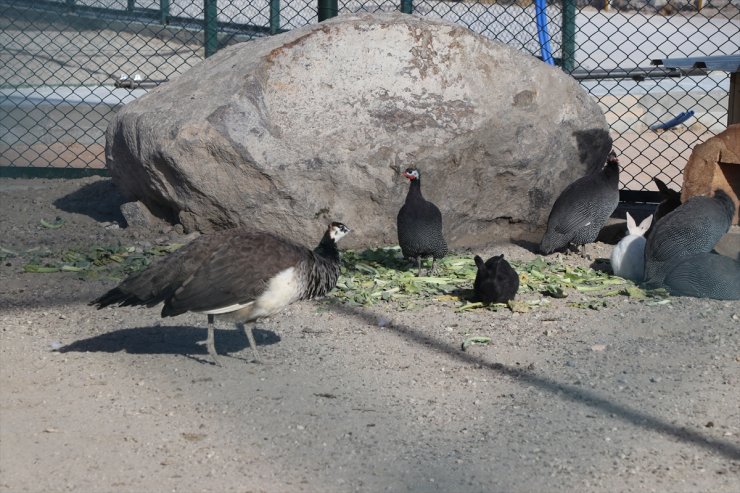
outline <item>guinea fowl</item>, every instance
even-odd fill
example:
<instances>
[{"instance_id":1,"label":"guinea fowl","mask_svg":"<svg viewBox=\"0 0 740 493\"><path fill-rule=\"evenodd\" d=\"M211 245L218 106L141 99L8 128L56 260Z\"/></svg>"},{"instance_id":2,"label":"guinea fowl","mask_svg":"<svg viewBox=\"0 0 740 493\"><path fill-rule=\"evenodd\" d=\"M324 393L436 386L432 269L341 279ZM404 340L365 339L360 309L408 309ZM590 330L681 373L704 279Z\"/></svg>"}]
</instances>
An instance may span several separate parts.
<instances>
[{"instance_id":1,"label":"guinea fowl","mask_svg":"<svg viewBox=\"0 0 740 493\"><path fill-rule=\"evenodd\" d=\"M142 272L131 275L117 286L90 303L100 308L114 304L123 306L140 305L152 307L163 301L162 317L170 317L188 312L205 313L208 317L208 339L198 342L205 345L214 363L219 364L214 341L214 317L231 321L242 327L257 361L258 353L252 331L255 320L275 314L295 301L322 296L335 287L340 272L340 258L336 242L350 231L343 223L332 222L316 248L312 250L270 233L252 231L245 228L236 228L201 236Z\"/></svg>"},{"instance_id":2,"label":"guinea fowl","mask_svg":"<svg viewBox=\"0 0 740 493\"><path fill-rule=\"evenodd\" d=\"M709 253L730 227L735 207L731 198L722 189L716 189L714 197L700 196L691 197L683 204L659 220L652 230L645 247L645 288L663 288L663 281L670 268L677 262L678 258L700 253Z\"/></svg>"},{"instance_id":3,"label":"guinea fowl","mask_svg":"<svg viewBox=\"0 0 740 493\"><path fill-rule=\"evenodd\" d=\"M740 300L740 262L728 257L713 253L701 253L681 258L677 261L672 263L664 280L664 284L671 294L677 296L689 296L701 298L709 298L721 300Z\"/></svg>"},{"instance_id":4,"label":"guinea fowl","mask_svg":"<svg viewBox=\"0 0 740 493\"><path fill-rule=\"evenodd\" d=\"M418 276L421 276L421 267L422 259L429 256L433 258L430 274L435 271L436 260L445 256L448 250L443 234L442 219L441 212L435 204L424 199L421 192L420 173L418 169L411 167L402 172L404 176L410 180L410 184L406 199L397 216L397 226L398 240L404 257L415 260L418 267Z\"/></svg>"},{"instance_id":5,"label":"guinea fowl","mask_svg":"<svg viewBox=\"0 0 740 493\"><path fill-rule=\"evenodd\" d=\"M585 245L595 241L600 231L619 203L619 166L616 154L612 151L609 155L605 166L601 170L578 179L564 189L554 203L548 219L546 232L541 241L540 250L544 255L571 245L583 246L583 253L585 257Z\"/></svg>"}]
</instances>

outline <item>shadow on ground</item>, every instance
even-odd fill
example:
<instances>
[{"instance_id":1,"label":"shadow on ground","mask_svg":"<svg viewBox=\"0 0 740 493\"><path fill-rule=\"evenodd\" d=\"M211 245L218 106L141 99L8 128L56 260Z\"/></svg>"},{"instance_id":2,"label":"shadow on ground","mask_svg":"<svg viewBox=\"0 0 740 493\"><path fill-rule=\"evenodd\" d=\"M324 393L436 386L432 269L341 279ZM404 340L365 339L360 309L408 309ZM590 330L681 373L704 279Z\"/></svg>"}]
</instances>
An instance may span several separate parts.
<instances>
[{"instance_id":1,"label":"shadow on ground","mask_svg":"<svg viewBox=\"0 0 740 493\"><path fill-rule=\"evenodd\" d=\"M385 328L394 331L409 341L445 353L462 362L476 365L495 374L509 377L520 383L533 386L558 398L591 408L619 419L639 428L660 433L672 437L681 442L701 447L734 460L740 460L740 448L737 444L719 439L670 423L665 420L598 394L578 386L565 384L522 368L509 366L499 363L493 363L482 358L468 353L404 324L392 323ZM335 303L331 305L335 311L357 318L370 325L377 325L377 315L356 307Z\"/></svg>"},{"instance_id":2,"label":"shadow on ground","mask_svg":"<svg viewBox=\"0 0 740 493\"><path fill-rule=\"evenodd\" d=\"M153 326L122 329L73 342L58 349L59 352L105 352L112 353L122 351L132 354L170 354L207 356L206 348L196 343L205 339L207 332L205 328L201 328L189 326ZM240 352L249 347L248 340L242 330L222 330L216 329L214 333L217 353L221 355ZM253 333L258 346L264 346L274 344L280 341L280 337L274 332L255 328Z\"/></svg>"},{"instance_id":3,"label":"shadow on ground","mask_svg":"<svg viewBox=\"0 0 740 493\"><path fill-rule=\"evenodd\" d=\"M127 201L119 191L111 179L107 179L84 185L78 190L54 201L53 205L62 211L86 215L100 222L116 222L122 225L126 223L119 207Z\"/></svg>"},{"instance_id":4,"label":"shadow on ground","mask_svg":"<svg viewBox=\"0 0 740 493\"><path fill-rule=\"evenodd\" d=\"M522 239L511 239L511 243L520 247L528 251L533 254L537 255L541 255L540 251L539 244L535 242Z\"/></svg>"}]
</instances>

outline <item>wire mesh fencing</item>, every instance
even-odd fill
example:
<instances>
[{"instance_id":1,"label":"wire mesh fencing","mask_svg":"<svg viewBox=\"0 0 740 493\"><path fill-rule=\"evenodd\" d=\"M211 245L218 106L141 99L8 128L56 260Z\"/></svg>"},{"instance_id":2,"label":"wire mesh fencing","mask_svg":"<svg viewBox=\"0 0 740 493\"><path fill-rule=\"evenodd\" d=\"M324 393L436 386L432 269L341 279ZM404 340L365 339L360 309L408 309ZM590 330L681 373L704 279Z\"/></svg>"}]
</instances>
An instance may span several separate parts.
<instances>
[{"instance_id":1,"label":"wire mesh fencing","mask_svg":"<svg viewBox=\"0 0 740 493\"><path fill-rule=\"evenodd\" d=\"M121 106L188 69L226 45L279 33L319 21L320 13L330 0L47 0L0 0L0 170L34 170L41 176L50 170L100 172L104 169L104 133L111 116ZM565 0L558 3L533 0L333 0L337 13L398 11L450 21L558 65L574 77L601 104L626 172L621 173L621 187L629 191L654 190L651 179L656 176L680 189L682 169L693 147L726 128L730 76L727 71L695 70L690 73L653 65L655 59L736 55L740 52L740 2L733 0ZM664 124L682 116L674 126Z\"/></svg>"}]
</instances>

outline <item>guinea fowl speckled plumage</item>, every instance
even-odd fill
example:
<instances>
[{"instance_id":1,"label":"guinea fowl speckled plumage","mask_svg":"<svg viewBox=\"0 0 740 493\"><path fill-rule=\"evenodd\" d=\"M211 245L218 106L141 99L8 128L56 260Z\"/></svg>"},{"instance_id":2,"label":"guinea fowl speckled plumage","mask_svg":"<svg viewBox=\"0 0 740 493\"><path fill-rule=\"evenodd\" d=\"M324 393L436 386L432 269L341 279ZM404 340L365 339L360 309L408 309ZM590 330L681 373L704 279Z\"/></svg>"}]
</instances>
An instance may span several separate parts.
<instances>
[{"instance_id":1,"label":"guinea fowl speckled plumage","mask_svg":"<svg viewBox=\"0 0 740 493\"><path fill-rule=\"evenodd\" d=\"M252 231L245 228L236 228L201 236L142 272L131 275L117 286L89 304L102 308L111 304L154 306L163 301L162 317L170 317L189 312L208 314L208 338L199 344L205 344L214 362L218 363L214 340L214 316L235 322L243 328L257 360L257 350L251 328L257 319L275 314L295 301L322 296L335 287L339 275L340 259L336 242L350 230L343 223L332 222L317 247L312 250L270 233Z\"/></svg>"},{"instance_id":2,"label":"guinea fowl speckled plumage","mask_svg":"<svg viewBox=\"0 0 740 493\"><path fill-rule=\"evenodd\" d=\"M404 170L403 175L410 180L410 184L406 199L397 216L397 226L398 240L404 257L415 260L418 267L418 275L421 276L421 263L423 258L432 256L433 260L430 273L434 272L437 259L444 257L448 250L443 234L442 216L440 211L436 205L424 199L421 192L420 173L418 169L411 167Z\"/></svg>"},{"instance_id":3,"label":"guinea fowl speckled plumage","mask_svg":"<svg viewBox=\"0 0 740 493\"><path fill-rule=\"evenodd\" d=\"M731 198L724 191L717 189L713 197L701 196L693 196L683 204L659 220L652 230L645 246L645 270L644 285L648 288L663 288L663 281L671 266L677 262L679 258L694 254L710 252L730 227L735 207Z\"/></svg>"},{"instance_id":4,"label":"guinea fowl speckled plumage","mask_svg":"<svg viewBox=\"0 0 740 493\"><path fill-rule=\"evenodd\" d=\"M552 207L547 224L547 228L540 245L540 249L543 254L548 254L571 245L584 246L595 241L600 231L619 203L619 164L615 153L611 152L603 169L578 179L565 188L558 197Z\"/></svg>"},{"instance_id":5,"label":"guinea fowl speckled plumage","mask_svg":"<svg viewBox=\"0 0 740 493\"><path fill-rule=\"evenodd\" d=\"M728 257L713 253L701 253L682 258L671 263L664 280L664 284L671 294L677 296L689 296L701 298L709 298L721 300L740 300L740 262Z\"/></svg>"}]
</instances>

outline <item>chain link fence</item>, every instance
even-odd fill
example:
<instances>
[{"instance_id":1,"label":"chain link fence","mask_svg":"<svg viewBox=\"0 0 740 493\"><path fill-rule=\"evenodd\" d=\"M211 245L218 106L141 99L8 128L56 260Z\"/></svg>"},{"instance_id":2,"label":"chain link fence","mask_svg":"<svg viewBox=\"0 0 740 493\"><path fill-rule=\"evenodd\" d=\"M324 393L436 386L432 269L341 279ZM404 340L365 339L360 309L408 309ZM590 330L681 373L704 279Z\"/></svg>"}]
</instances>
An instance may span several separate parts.
<instances>
[{"instance_id":1,"label":"chain link fence","mask_svg":"<svg viewBox=\"0 0 740 493\"><path fill-rule=\"evenodd\" d=\"M740 41L740 0L564 0L547 4L542 0L455 0L229 0L0 0L0 172L7 176L30 172L38 176L104 173L104 133L111 116L121 106L194 65L224 46L319 22L319 12L403 12L453 21L481 34L557 64L576 79L601 104L626 171L622 173L621 187L629 191L654 190L652 180L655 175L680 190L682 170L694 145L727 128L729 72L694 70L692 74L653 65L653 60L738 54ZM655 128L683 113L691 116L668 130Z\"/></svg>"}]
</instances>

